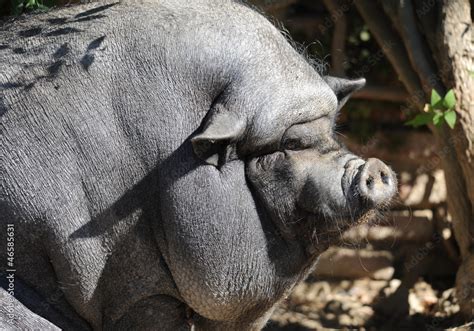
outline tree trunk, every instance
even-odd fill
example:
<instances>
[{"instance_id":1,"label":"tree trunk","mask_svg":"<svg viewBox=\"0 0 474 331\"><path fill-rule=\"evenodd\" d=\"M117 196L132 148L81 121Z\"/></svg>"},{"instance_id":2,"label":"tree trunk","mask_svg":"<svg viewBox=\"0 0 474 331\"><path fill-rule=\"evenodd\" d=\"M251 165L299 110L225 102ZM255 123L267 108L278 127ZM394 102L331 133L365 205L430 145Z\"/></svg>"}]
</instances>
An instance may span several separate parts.
<instances>
[{"instance_id":1,"label":"tree trunk","mask_svg":"<svg viewBox=\"0 0 474 331\"><path fill-rule=\"evenodd\" d=\"M414 2L410 0L401 0L381 3L368 0L355 0L356 6L407 89L412 94L408 103L421 109L429 98L429 93L433 88L443 95L449 88L454 90L457 100L456 109L458 120L453 131L444 124L440 129L430 125L439 147L438 154L446 174L449 211L453 220L453 230L460 249L462 263L458 271L456 281L457 295L462 311L467 318L473 318L474 314L474 105L473 57L474 53L470 0L422 0Z\"/></svg>"},{"instance_id":2,"label":"tree trunk","mask_svg":"<svg viewBox=\"0 0 474 331\"><path fill-rule=\"evenodd\" d=\"M445 85L453 89L457 98L456 110L458 117L458 122L454 130L443 134L449 136L454 145L458 161L462 172L452 173L447 173L447 178L457 177L464 179L465 189L464 195L451 195L451 200L465 200L462 213L455 220L453 216L453 226L455 235L458 242L463 260L456 279L457 294L463 313L472 318L474 314L474 81L473 77L474 63L474 50L470 2L466 0L444 0L442 4L439 31L439 56L444 70L440 71L441 77ZM447 200L452 206L456 202Z\"/></svg>"}]
</instances>

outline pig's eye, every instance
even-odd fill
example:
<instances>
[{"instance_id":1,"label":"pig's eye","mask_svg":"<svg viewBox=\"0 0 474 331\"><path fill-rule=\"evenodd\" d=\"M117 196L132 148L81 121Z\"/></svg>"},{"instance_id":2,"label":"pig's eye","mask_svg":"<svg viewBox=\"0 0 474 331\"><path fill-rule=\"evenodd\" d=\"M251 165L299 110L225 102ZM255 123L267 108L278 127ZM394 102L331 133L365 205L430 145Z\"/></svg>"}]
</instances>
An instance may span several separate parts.
<instances>
[{"instance_id":1,"label":"pig's eye","mask_svg":"<svg viewBox=\"0 0 474 331\"><path fill-rule=\"evenodd\" d=\"M284 140L283 144L283 148L287 150L296 150L303 149L304 147L302 143L301 139L295 137L291 137Z\"/></svg>"}]
</instances>

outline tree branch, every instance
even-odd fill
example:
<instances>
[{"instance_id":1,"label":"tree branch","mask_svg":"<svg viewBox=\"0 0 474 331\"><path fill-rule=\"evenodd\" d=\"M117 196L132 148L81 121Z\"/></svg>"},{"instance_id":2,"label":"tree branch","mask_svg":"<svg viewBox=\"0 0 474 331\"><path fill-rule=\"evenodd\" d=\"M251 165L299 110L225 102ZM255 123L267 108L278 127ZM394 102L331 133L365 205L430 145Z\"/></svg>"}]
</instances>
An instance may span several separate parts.
<instances>
[{"instance_id":1,"label":"tree branch","mask_svg":"<svg viewBox=\"0 0 474 331\"><path fill-rule=\"evenodd\" d=\"M377 100L394 102L398 102L400 103L405 102L409 99L410 95L406 91L405 89L401 88L394 88L386 86L368 86L352 94L352 98L361 99Z\"/></svg>"},{"instance_id":2,"label":"tree branch","mask_svg":"<svg viewBox=\"0 0 474 331\"><path fill-rule=\"evenodd\" d=\"M433 2L432 0L423 0L419 1L416 1L413 3L418 20L419 24L419 28L424 35L427 42L434 56L435 62L439 54L439 49L438 45L436 41L436 28L433 27L438 26L437 20L438 6L437 2ZM440 63L437 63L438 67L440 67Z\"/></svg>"},{"instance_id":3,"label":"tree branch","mask_svg":"<svg viewBox=\"0 0 474 331\"><path fill-rule=\"evenodd\" d=\"M430 95L432 87L433 88L444 96L445 90L444 86L439 81L433 61L425 41L422 37L417 27L413 5L411 0L399 0L398 13L400 21L400 31L411 63L421 81L423 90L425 91L426 95Z\"/></svg>"},{"instance_id":4,"label":"tree branch","mask_svg":"<svg viewBox=\"0 0 474 331\"><path fill-rule=\"evenodd\" d=\"M344 61L346 57L345 54L346 32L347 30L347 20L343 9L338 3L338 1L330 0L323 0L325 6L330 13L331 17L334 24L334 27L331 45L331 65L332 73L336 75L341 77L345 75Z\"/></svg>"},{"instance_id":5,"label":"tree branch","mask_svg":"<svg viewBox=\"0 0 474 331\"><path fill-rule=\"evenodd\" d=\"M399 0L384 0L380 2L385 12L390 19L391 19L392 23L399 33L400 29L400 22L397 15L398 3Z\"/></svg>"},{"instance_id":6,"label":"tree branch","mask_svg":"<svg viewBox=\"0 0 474 331\"><path fill-rule=\"evenodd\" d=\"M379 6L372 1L368 0L356 0L355 5L379 44L391 63L407 90L412 91L422 91L420 82L416 73L413 69L408 59L407 54L402 41L389 24L390 20ZM424 105L425 97L416 94L412 94L411 102L421 109Z\"/></svg>"}]
</instances>

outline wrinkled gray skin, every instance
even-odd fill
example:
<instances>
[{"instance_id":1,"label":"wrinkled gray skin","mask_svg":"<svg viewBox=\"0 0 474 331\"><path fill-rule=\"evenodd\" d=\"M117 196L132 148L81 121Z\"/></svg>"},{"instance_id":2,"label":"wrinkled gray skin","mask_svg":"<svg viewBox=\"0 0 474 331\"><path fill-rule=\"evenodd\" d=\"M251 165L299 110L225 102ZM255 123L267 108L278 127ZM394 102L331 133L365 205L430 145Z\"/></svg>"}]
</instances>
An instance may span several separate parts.
<instances>
[{"instance_id":1,"label":"wrinkled gray skin","mask_svg":"<svg viewBox=\"0 0 474 331\"><path fill-rule=\"evenodd\" d=\"M17 293L17 298L35 313L68 330L100 329L188 330L193 322L199 330L257 330L263 326L275 305L312 269L320 253L360 216L388 203L395 190L395 177L385 165L374 158L366 162L347 152L334 138L335 115L352 91L363 85L363 80L349 81L320 76L265 18L241 4L221 0L171 1L166 2L76 6L9 21L0 29L1 143L0 219L2 244L6 242L6 223L15 224L15 278L28 289ZM4 248L0 252L3 265L6 252Z\"/></svg>"}]
</instances>

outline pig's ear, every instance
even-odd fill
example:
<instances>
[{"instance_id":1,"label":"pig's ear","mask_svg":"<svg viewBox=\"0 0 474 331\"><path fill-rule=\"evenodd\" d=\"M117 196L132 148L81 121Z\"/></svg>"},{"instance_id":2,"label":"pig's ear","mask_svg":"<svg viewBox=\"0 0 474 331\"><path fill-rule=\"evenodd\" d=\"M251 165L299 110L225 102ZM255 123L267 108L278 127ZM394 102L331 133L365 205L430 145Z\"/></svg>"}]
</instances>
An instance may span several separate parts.
<instances>
[{"instance_id":1,"label":"pig's ear","mask_svg":"<svg viewBox=\"0 0 474 331\"><path fill-rule=\"evenodd\" d=\"M191 138L191 141L194 152L198 157L210 165L219 166L223 164L233 156L235 155L235 144L242 135L245 128L243 121L234 114L220 107L214 107L211 111L210 116L205 121L202 132Z\"/></svg>"},{"instance_id":2,"label":"pig's ear","mask_svg":"<svg viewBox=\"0 0 474 331\"><path fill-rule=\"evenodd\" d=\"M324 76L323 78L325 81L334 92L338 100L338 111L346 103L352 93L360 89L365 85L366 81L364 78L354 79L347 79L330 76Z\"/></svg>"}]
</instances>

